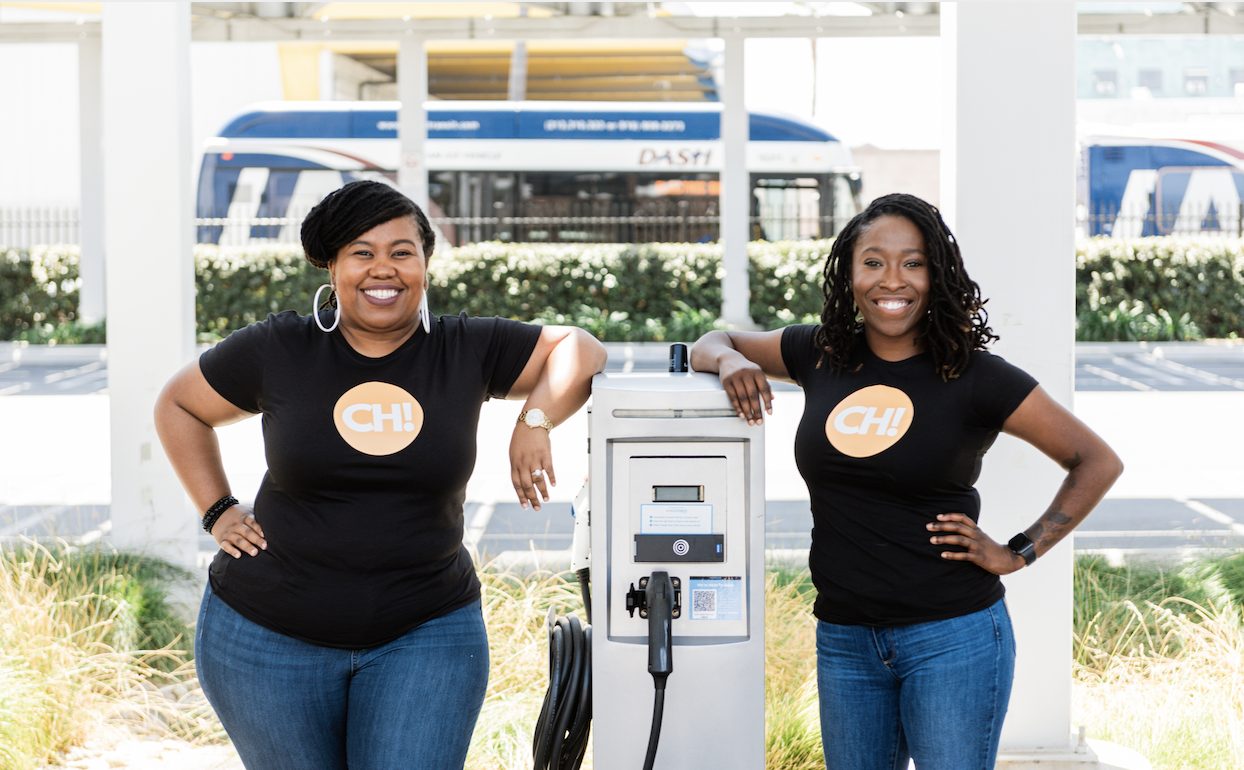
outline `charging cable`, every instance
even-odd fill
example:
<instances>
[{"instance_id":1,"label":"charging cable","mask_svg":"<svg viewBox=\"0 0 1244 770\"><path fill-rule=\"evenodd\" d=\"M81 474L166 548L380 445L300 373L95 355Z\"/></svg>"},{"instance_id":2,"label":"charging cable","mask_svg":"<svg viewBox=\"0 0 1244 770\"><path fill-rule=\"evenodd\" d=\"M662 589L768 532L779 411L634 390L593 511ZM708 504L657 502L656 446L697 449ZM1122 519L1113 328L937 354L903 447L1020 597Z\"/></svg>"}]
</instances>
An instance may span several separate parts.
<instances>
[{"instance_id":1,"label":"charging cable","mask_svg":"<svg viewBox=\"0 0 1244 770\"><path fill-rule=\"evenodd\" d=\"M672 659L672 622L675 609L675 589L668 572L658 571L652 573L644 590L649 631L648 646L648 671L652 675L654 684L654 702L651 728L643 770L652 770L658 747L663 717L663 710L666 681L673 668Z\"/></svg>"},{"instance_id":2,"label":"charging cable","mask_svg":"<svg viewBox=\"0 0 1244 770\"><path fill-rule=\"evenodd\" d=\"M561 618L550 608L547 621L549 652L549 685L536 726L533 741L533 755L536 770L579 770L586 753L591 719L591 674L590 535L588 527L588 486L586 482L572 504L572 514L575 519L575 532L572 550L572 568L579 580L587 621L584 625L574 613Z\"/></svg>"}]
</instances>

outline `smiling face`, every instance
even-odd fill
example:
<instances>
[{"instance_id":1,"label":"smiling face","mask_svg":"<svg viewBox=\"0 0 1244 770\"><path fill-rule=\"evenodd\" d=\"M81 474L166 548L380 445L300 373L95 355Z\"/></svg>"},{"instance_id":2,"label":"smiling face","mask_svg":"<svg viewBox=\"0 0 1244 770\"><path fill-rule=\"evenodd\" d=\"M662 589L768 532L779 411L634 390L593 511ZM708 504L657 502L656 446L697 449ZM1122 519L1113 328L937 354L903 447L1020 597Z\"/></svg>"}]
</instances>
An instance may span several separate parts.
<instances>
[{"instance_id":1,"label":"smiling face","mask_svg":"<svg viewBox=\"0 0 1244 770\"><path fill-rule=\"evenodd\" d=\"M385 355L411 336L419 323L418 309L427 285L426 260L419 237L417 225L413 217L401 217L375 226L341 248L328 267L341 310L341 328L348 341L360 352L370 356Z\"/></svg>"},{"instance_id":2,"label":"smiling face","mask_svg":"<svg viewBox=\"0 0 1244 770\"><path fill-rule=\"evenodd\" d=\"M884 360L902 360L920 352L922 348L918 340L929 304L930 278L924 240L917 226L903 216L883 215L871 222L858 236L852 253L851 280L853 297L864 324L865 338L872 352Z\"/></svg>"}]
</instances>

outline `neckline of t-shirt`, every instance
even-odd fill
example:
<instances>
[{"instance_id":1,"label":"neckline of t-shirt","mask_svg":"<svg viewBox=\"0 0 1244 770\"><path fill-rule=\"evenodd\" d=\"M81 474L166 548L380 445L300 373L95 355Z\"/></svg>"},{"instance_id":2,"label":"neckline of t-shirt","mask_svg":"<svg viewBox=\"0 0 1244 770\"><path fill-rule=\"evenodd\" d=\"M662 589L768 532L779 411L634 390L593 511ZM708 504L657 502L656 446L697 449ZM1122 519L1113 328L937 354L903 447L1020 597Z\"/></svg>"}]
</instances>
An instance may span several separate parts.
<instances>
[{"instance_id":1,"label":"neckline of t-shirt","mask_svg":"<svg viewBox=\"0 0 1244 770\"><path fill-rule=\"evenodd\" d=\"M900 367L907 366L927 360L930 355L929 351L926 350L918 352L906 358L894 361L884 359L877 355L865 341L863 347L866 356L879 365L889 367Z\"/></svg>"},{"instance_id":2,"label":"neckline of t-shirt","mask_svg":"<svg viewBox=\"0 0 1244 770\"><path fill-rule=\"evenodd\" d=\"M429 337L428 333L424 332L421 326L417 326L413 334L392 351L380 357L370 357L356 350L345 337L340 328L336 329L331 335L335 344L353 360L364 365L375 366L382 365L392 360L417 344L415 340Z\"/></svg>"}]
</instances>

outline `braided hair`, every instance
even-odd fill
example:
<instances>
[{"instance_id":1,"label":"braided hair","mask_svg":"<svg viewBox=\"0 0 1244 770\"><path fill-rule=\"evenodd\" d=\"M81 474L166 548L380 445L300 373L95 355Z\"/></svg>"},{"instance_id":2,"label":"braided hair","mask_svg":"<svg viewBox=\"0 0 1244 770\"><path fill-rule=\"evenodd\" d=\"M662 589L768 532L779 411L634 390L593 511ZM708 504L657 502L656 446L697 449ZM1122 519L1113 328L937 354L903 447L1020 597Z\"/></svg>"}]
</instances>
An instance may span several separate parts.
<instances>
[{"instance_id":1,"label":"braided hair","mask_svg":"<svg viewBox=\"0 0 1244 770\"><path fill-rule=\"evenodd\" d=\"M403 193L386 183L370 180L360 180L351 182L330 193L308 213L301 227L301 238L305 259L316 267L324 269L335 259L339 250L376 226L403 217L414 217L425 259L430 259L435 245L435 235L424 212Z\"/></svg>"},{"instance_id":2,"label":"braided hair","mask_svg":"<svg viewBox=\"0 0 1244 770\"><path fill-rule=\"evenodd\" d=\"M864 342L862 321L854 301L851 271L856 241L880 216L901 216L917 227L924 241L930 280L928 312L917 337L931 355L935 371L945 380L956 379L966 369L972 352L983 349L999 337L990 329L979 286L967 274L958 244L936 207L920 198L907 194L895 193L878 198L852 219L834 240L823 271L825 302L815 340L822 353L822 361L840 372L852 367Z\"/></svg>"}]
</instances>

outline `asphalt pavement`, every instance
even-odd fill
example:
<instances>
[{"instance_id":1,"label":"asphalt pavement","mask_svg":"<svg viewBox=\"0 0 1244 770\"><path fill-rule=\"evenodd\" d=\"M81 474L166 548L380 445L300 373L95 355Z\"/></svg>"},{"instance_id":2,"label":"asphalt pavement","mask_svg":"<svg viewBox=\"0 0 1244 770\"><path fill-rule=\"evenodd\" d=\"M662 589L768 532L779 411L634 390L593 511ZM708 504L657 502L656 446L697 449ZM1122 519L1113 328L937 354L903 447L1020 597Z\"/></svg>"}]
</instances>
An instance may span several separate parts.
<instances>
[{"instance_id":1,"label":"asphalt pavement","mask_svg":"<svg viewBox=\"0 0 1244 770\"><path fill-rule=\"evenodd\" d=\"M1129 468L1104 502L1076 532L1075 549L1118 557L1180 558L1189 554L1244 548L1244 478L1239 437L1244 435L1244 346L1219 344L1078 344L1077 348L1075 411L1114 446ZM59 537L87 543L108 536L110 484L106 353L103 347L26 348L0 344L0 422L9 441L0 443L0 540ZM586 474L586 418L582 412L552 433L559 485L542 511L522 510L513 498L503 448L520 406L518 401L486 403L481 418L481 436L507 437L496 442L484 440L465 506L466 538L484 560L520 561L563 567L572 532L570 503ZM806 555L811 524L805 488L794 467L790 446L803 395L791 386L779 386L766 441L766 549L798 562ZM220 429L227 471L238 497L252 498L265 467L257 419ZM610 352L611 371L663 371L666 363L664 346L612 345ZM201 539L202 558L210 557L215 545L205 534Z\"/></svg>"}]
</instances>

